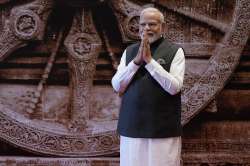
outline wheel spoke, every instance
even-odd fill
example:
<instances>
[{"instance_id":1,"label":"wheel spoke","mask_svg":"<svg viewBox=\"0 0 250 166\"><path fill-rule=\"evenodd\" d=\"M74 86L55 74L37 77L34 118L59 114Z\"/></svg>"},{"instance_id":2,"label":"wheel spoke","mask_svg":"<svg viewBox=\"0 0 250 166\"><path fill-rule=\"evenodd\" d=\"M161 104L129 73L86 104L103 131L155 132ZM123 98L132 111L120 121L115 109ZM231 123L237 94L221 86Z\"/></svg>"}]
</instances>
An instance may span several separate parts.
<instances>
[{"instance_id":1,"label":"wheel spoke","mask_svg":"<svg viewBox=\"0 0 250 166\"><path fill-rule=\"evenodd\" d=\"M212 27L224 33L228 32L229 28L231 27L224 23L223 23L211 18L201 14L195 12L191 12L187 10L180 9L173 7L169 6L165 4L160 3L160 5L161 5L167 8L167 9L172 11L178 14L189 18L202 23L207 24L207 25Z\"/></svg>"}]
</instances>

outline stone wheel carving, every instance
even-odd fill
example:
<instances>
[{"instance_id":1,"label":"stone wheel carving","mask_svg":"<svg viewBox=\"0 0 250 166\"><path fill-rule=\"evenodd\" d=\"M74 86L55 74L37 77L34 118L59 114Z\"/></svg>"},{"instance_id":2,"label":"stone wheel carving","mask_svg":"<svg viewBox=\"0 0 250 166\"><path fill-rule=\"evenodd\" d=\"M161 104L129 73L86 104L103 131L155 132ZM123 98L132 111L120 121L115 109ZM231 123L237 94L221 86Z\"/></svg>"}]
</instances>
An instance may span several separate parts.
<instances>
[{"instance_id":1,"label":"stone wheel carving","mask_svg":"<svg viewBox=\"0 0 250 166\"><path fill-rule=\"evenodd\" d=\"M249 6L250 8L250 2L246 0L237 0L235 3L235 7L231 23L227 24L198 13L185 9L184 1L169 2L167 1L152 1L151 2L160 8L162 8L164 14L167 19L167 25L169 20L173 22L172 24L177 24L178 20L167 13L166 10L170 11L175 15L183 17L186 19L190 19L219 31L224 35L220 43L217 43L208 62L208 66L201 76L195 78L188 73L186 73L182 97L182 124L185 125L196 115L208 105L221 90L229 79L236 66L238 65L241 53L247 41L249 34L250 23L248 20L250 16ZM130 27L128 24L131 19L139 15L139 11L143 8L140 6L132 3L132 2L124 0L120 0L120 3L114 4L113 7L116 12L116 16L123 21L120 25L120 29L122 33L123 40L126 41L136 40L138 36L124 27ZM182 37L177 38L177 40L181 46L185 48ZM175 39L168 31L165 35L173 41ZM197 28L198 33L203 33L201 27ZM177 31L181 27L175 27ZM198 49L193 49L194 51L198 51ZM134 20L131 24L135 24ZM136 36L132 38L132 40L130 36ZM130 25L134 27L136 25Z\"/></svg>"},{"instance_id":2,"label":"stone wheel carving","mask_svg":"<svg viewBox=\"0 0 250 166\"><path fill-rule=\"evenodd\" d=\"M249 23L250 13L250 2L246 0L237 0L235 6L233 17L231 24L223 24L214 20L205 17L201 15L198 16L187 11L169 7L169 9L177 13L206 24L224 33L224 36L221 42L217 44L209 61L208 67L203 73L201 77L190 87L185 90L182 96L182 124L184 125L189 122L192 118L205 108L222 89L229 79L231 75L237 66L239 62L241 53L249 37L250 21ZM160 5L167 7L165 3L160 3Z\"/></svg>"},{"instance_id":3,"label":"stone wheel carving","mask_svg":"<svg viewBox=\"0 0 250 166\"><path fill-rule=\"evenodd\" d=\"M90 109L89 106L85 109L86 105L82 105L81 99L88 103L92 103L94 99L86 97L95 90L92 86L93 75L96 62L96 58L100 51L101 40L92 21L91 10L82 7L84 8L76 14L70 31L64 42L70 62L72 85L79 86L79 90L75 91L71 89L62 90L63 94L70 94L72 101L62 102L66 98L57 98L56 108L51 106L52 112L58 110L68 110L71 115L70 124L63 125L64 122L58 123L59 120L51 122L39 119L42 115L40 108L42 102L49 102L50 98L46 100L43 90L54 60L54 56L58 48L56 48L52 54L44 73L43 78L36 90L33 86L28 93L14 88L15 94L11 96L10 94L0 96L0 138L14 145L33 152L47 155L68 156L95 156L109 154L119 151L119 139L115 132L117 119L108 119L109 123L104 123L104 121L97 121L91 117ZM222 40L216 44L207 66L200 77L194 77L188 73L186 75L185 85L182 96L182 124L184 125L208 105L220 91L229 79L239 62L240 55L247 41L250 27L250 2L246 0L237 0L236 2L232 20L228 23L224 23L175 5L166 1L152 2L152 4L161 8L165 14L169 12L178 17L186 18L202 24L198 29L203 26L208 26L223 34ZM123 0L106 1L112 9L117 18L124 43L138 40L136 24L141 6L131 1ZM40 23L28 18L32 23L27 28L23 27L24 32L13 36L13 32L8 32L14 39L9 42L10 47L6 50L0 50L0 59L2 60L19 47L21 42L27 44L27 40L35 40L33 36L39 32L31 28ZM114 97L114 92L105 92L102 99L104 100L106 95L110 95L111 100L117 100L117 96ZM15 100L19 102L14 106L9 102ZM23 114L16 113L15 110L23 109ZM28 110L24 101L33 101L33 103L28 103ZM27 14L25 18L31 17L37 19L31 14ZM29 35L21 40L19 35ZM171 40L171 34L165 33ZM143 1L138 1L142 4L147 4ZM82 46L81 41L87 42ZM7 32L4 38L8 38ZM118 111L118 105L114 110Z\"/></svg>"}]
</instances>

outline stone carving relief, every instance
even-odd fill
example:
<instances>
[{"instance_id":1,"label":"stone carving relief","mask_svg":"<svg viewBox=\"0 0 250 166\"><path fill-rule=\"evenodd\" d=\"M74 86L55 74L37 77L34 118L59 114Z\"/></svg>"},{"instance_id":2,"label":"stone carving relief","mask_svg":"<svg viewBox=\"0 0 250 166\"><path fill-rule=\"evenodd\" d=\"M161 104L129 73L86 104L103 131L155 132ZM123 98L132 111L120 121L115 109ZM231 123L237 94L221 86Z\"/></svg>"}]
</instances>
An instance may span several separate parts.
<instances>
[{"instance_id":1,"label":"stone carving relief","mask_svg":"<svg viewBox=\"0 0 250 166\"><path fill-rule=\"evenodd\" d=\"M101 37L95 21L93 8L83 5L76 8L70 28L66 33L60 32L56 39L56 46L49 50L50 54L45 67L40 74L39 83L34 86L20 85L0 85L1 92L0 97L0 138L29 151L50 155L74 157L85 156L96 156L117 153L119 149L119 138L116 134L117 115L120 101L119 97L112 91L111 87L98 87L93 84L96 74L98 59L103 50L103 43L107 43L108 34ZM165 30L166 37L183 47L186 52L188 67L190 67L192 57L199 56L207 58L199 67L200 71L187 70L182 93L182 125L186 124L201 111L205 109L212 111L216 110L214 99L229 79L232 73L238 64L241 52L247 41L249 32L250 4L249 0L236 0L232 20L224 22L219 21L215 18L196 12L185 6L186 2L180 0L178 4L172 1L150 1L114 0L104 2L116 17L123 44L139 40L138 31L139 12L146 5L157 6L164 14L168 26L173 27ZM5 9L10 13L4 22L4 26L0 41L0 61L6 60L9 55L22 46L27 45L31 41L43 39L44 32L49 14L53 7L54 1L38 0ZM48 85L48 79L55 62L56 55L65 51L69 69L69 86L63 87ZM214 39L211 29L217 33L220 40ZM113 55L110 46L106 46ZM8 1L0 1L0 3L8 3Z\"/></svg>"},{"instance_id":2,"label":"stone carving relief","mask_svg":"<svg viewBox=\"0 0 250 166\"><path fill-rule=\"evenodd\" d=\"M10 53L17 49L26 45L28 41L35 40L42 40L43 38L46 25L46 22L52 7L53 7L53 1L51 0L36 0L31 3L22 5L20 6L11 8L9 12L10 12L10 16L4 20L4 25L3 32L1 32L0 37L1 35L0 42L0 61L1 61L7 57Z\"/></svg>"},{"instance_id":3,"label":"stone carving relief","mask_svg":"<svg viewBox=\"0 0 250 166\"><path fill-rule=\"evenodd\" d=\"M96 64L97 58L101 49L101 41L96 32L95 27L93 23L91 15L91 11L83 9L79 15L75 16L74 21L68 36L65 41L66 47L69 53L69 63L71 71L71 83L70 100L71 105L70 109L71 113L71 123L69 127L76 131L83 131L90 132L87 130L91 130L89 126L91 122L89 120L89 113L92 108L91 92L93 84L93 79L95 71Z\"/></svg>"},{"instance_id":4,"label":"stone carving relief","mask_svg":"<svg viewBox=\"0 0 250 166\"><path fill-rule=\"evenodd\" d=\"M122 37L125 42L129 42L140 39L138 35L139 29L138 24L139 26L139 16L140 12L142 9L142 7L136 4L129 1L119 0L119 1L120 2L112 1L112 5L118 20L120 20L120 22L119 27L122 34Z\"/></svg>"}]
</instances>

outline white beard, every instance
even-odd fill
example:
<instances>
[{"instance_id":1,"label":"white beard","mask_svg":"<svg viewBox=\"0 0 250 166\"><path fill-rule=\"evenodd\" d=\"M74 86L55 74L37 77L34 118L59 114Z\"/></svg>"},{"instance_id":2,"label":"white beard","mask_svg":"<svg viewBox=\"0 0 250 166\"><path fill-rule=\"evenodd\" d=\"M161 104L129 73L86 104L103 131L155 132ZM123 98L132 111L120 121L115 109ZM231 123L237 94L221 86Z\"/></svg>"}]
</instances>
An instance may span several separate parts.
<instances>
[{"instance_id":1,"label":"white beard","mask_svg":"<svg viewBox=\"0 0 250 166\"><path fill-rule=\"evenodd\" d=\"M159 39L162 35L158 36L157 34L157 36L155 35L151 37L149 37L149 42L150 44L154 42Z\"/></svg>"},{"instance_id":2,"label":"white beard","mask_svg":"<svg viewBox=\"0 0 250 166\"><path fill-rule=\"evenodd\" d=\"M161 35L154 35L151 37L150 35L148 38L150 44L157 40L161 37L163 36ZM142 35L140 33L140 37L142 40Z\"/></svg>"}]
</instances>

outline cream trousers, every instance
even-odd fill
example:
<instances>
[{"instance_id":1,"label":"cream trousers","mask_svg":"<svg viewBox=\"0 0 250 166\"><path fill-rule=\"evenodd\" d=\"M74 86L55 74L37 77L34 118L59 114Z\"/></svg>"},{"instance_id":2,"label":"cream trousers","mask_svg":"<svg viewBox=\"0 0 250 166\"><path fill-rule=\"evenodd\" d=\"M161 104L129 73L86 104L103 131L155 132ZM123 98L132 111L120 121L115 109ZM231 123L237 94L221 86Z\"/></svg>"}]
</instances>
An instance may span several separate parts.
<instances>
[{"instance_id":1,"label":"cream trousers","mask_svg":"<svg viewBox=\"0 0 250 166\"><path fill-rule=\"evenodd\" d=\"M158 139L146 138L133 138L121 136L120 139L120 166L180 166L181 154L181 137L163 138Z\"/></svg>"}]
</instances>

